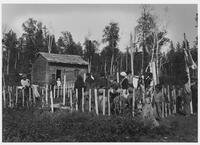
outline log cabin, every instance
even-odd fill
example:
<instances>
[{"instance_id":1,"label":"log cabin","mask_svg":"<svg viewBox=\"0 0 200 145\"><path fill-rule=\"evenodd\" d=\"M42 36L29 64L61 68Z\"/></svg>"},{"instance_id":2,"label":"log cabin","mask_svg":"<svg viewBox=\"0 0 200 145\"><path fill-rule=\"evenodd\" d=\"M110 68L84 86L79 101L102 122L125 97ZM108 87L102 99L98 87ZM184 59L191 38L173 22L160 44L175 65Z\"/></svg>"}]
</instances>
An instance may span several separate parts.
<instances>
[{"instance_id":1,"label":"log cabin","mask_svg":"<svg viewBox=\"0 0 200 145\"><path fill-rule=\"evenodd\" d=\"M67 84L69 82L74 83L78 75L84 76L84 73L87 73L88 69L88 62L83 60L80 55L71 55L59 54L49 53L39 52L37 56L33 64L32 63L31 79L32 83L40 85L51 84L51 82L60 78L60 79L63 84L64 80L64 75L66 75L66 80Z\"/></svg>"}]
</instances>

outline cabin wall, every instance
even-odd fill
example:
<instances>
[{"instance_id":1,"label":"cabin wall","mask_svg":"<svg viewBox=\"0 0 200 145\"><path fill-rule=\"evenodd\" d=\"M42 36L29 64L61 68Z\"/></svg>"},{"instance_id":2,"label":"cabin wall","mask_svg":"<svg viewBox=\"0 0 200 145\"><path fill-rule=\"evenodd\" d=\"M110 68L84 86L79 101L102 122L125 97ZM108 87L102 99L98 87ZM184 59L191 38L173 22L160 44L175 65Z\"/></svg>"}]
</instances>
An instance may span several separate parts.
<instances>
[{"instance_id":1,"label":"cabin wall","mask_svg":"<svg viewBox=\"0 0 200 145\"><path fill-rule=\"evenodd\" d=\"M47 69L48 65L47 67L48 63L47 62L43 57L39 56L33 64L32 67L32 72L31 79L32 83L40 85L46 84L48 82L47 77Z\"/></svg>"},{"instance_id":2,"label":"cabin wall","mask_svg":"<svg viewBox=\"0 0 200 145\"><path fill-rule=\"evenodd\" d=\"M64 75L66 75L66 81L69 82L75 82L77 77L77 74L82 76L83 77L85 72L86 74L87 72L87 67L84 68L74 67L58 66L54 65L49 65L48 72L48 76L49 84L52 80L52 76L54 73L56 77L56 72L57 68L59 70L61 70L61 82L64 82ZM78 73L77 71L78 69Z\"/></svg>"}]
</instances>

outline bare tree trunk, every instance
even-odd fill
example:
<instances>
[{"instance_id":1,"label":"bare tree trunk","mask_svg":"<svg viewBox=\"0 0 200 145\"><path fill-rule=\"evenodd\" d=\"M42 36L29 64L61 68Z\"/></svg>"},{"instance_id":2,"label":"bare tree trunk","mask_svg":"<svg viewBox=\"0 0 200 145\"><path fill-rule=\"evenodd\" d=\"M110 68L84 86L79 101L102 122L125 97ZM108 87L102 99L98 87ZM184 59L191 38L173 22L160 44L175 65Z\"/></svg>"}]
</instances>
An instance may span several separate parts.
<instances>
[{"instance_id":1,"label":"bare tree trunk","mask_svg":"<svg viewBox=\"0 0 200 145\"><path fill-rule=\"evenodd\" d=\"M112 54L111 63L110 71L110 75L112 75L113 65L114 58L114 54Z\"/></svg>"},{"instance_id":2,"label":"bare tree trunk","mask_svg":"<svg viewBox=\"0 0 200 145\"><path fill-rule=\"evenodd\" d=\"M7 63L7 76L9 74L9 70L10 62L10 50L8 50L8 54Z\"/></svg>"},{"instance_id":3,"label":"bare tree trunk","mask_svg":"<svg viewBox=\"0 0 200 145\"><path fill-rule=\"evenodd\" d=\"M120 60L120 73L122 70L122 63L123 55L121 55Z\"/></svg>"},{"instance_id":4,"label":"bare tree trunk","mask_svg":"<svg viewBox=\"0 0 200 145\"><path fill-rule=\"evenodd\" d=\"M128 49L127 47L126 58L126 73L128 70Z\"/></svg>"},{"instance_id":5,"label":"bare tree trunk","mask_svg":"<svg viewBox=\"0 0 200 145\"><path fill-rule=\"evenodd\" d=\"M105 64L107 64L105 59L104 69L105 73L105 76L107 74L107 70L106 69L107 65Z\"/></svg>"},{"instance_id":6,"label":"bare tree trunk","mask_svg":"<svg viewBox=\"0 0 200 145\"><path fill-rule=\"evenodd\" d=\"M156 56L156 70L157 82L159 85L159 75L158 77L159 73L159 57L158 59L159 56L158 55L159 43L157 43Z\"/></svg>"}]
</instances>

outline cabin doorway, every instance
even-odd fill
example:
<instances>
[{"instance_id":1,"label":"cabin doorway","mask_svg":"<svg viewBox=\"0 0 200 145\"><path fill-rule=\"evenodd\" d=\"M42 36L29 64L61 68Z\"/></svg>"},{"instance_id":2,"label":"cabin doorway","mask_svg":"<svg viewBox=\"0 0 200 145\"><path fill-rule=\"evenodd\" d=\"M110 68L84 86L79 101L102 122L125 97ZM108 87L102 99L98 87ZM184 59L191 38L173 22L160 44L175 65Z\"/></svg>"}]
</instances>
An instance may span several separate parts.
<instances>
[{"instance_id":1,"label":"cabin doorway","mask_svg":"<svg viewBox=\"0 0 200 145\"><path fill-rule=\"evenodd\" d=\"M59 77L61 80L61 70L57 69L56 72L56 81Z\"/></svg>"}]
</instances>

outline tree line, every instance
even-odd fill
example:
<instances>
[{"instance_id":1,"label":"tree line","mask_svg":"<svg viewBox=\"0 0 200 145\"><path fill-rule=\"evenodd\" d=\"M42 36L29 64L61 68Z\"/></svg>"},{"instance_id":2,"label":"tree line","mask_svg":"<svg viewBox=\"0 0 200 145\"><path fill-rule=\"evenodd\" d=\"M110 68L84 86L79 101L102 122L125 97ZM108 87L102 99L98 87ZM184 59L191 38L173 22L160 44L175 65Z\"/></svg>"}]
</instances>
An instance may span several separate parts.
<instances>
[{"instance_id":1,"label":"tree line","mask_svg":"<svg viewBox=\"0 0 200 145\"><path fill-rule=\"evenodd\" d=\"M69 31L63 31L57 40L55 39L55 35L50 33L47 27L43 23L31 18L25 21L22 25L23 30L23 34L17 39L16 33L11 30L3 34L2 44L3 48L3 74L11 78L17 74L15 73L22 73L31 74L31 66L39 52L45 52L63 54L78 55L82 56L85 60L89 62L89 72L92 72L93 74L111 76L116 74L116 72L125 71L131 70L131 49L133 49L134 53L134 75L144 74L147 69L149 63L152 59L156 59L157 67L161 67L161 59L171 63L178 63L174 60L180 60L178 56L183 54L182 49L184 46L184 42L181 46L178 41L175 48L173 45L173 41L166 37L167 31L166 27L161 29L157 21L157 16L153 15L151 8L143 5L141 15L137 20L137 25L134 29L136 39L129 41L133 44L132 48L130 49L131 46L127 47L127 51L125 52L120 51L118 44L120 39L119 33L120 29L117 22L110 22L103 30L102 41L100 42L86 38L83 44L79 42L75 42L72 35ZM197 49L198 45L196 36L195 44L191 47L191 52L194 60L197 61ZM161 53L161 47L167 43L171 43L169 53ZM102 50L98 50L101 43L107 44ZM180 65L182 66L179 71L184 71L184 66ZM173 71L173 76L176 77L175 74L179 74L174 72ZM197 23L197 14L195 19ZM168 75L172 75L171 71ZM180 62L181 65L184 62Z\"/></svg>"}]
</instances>

